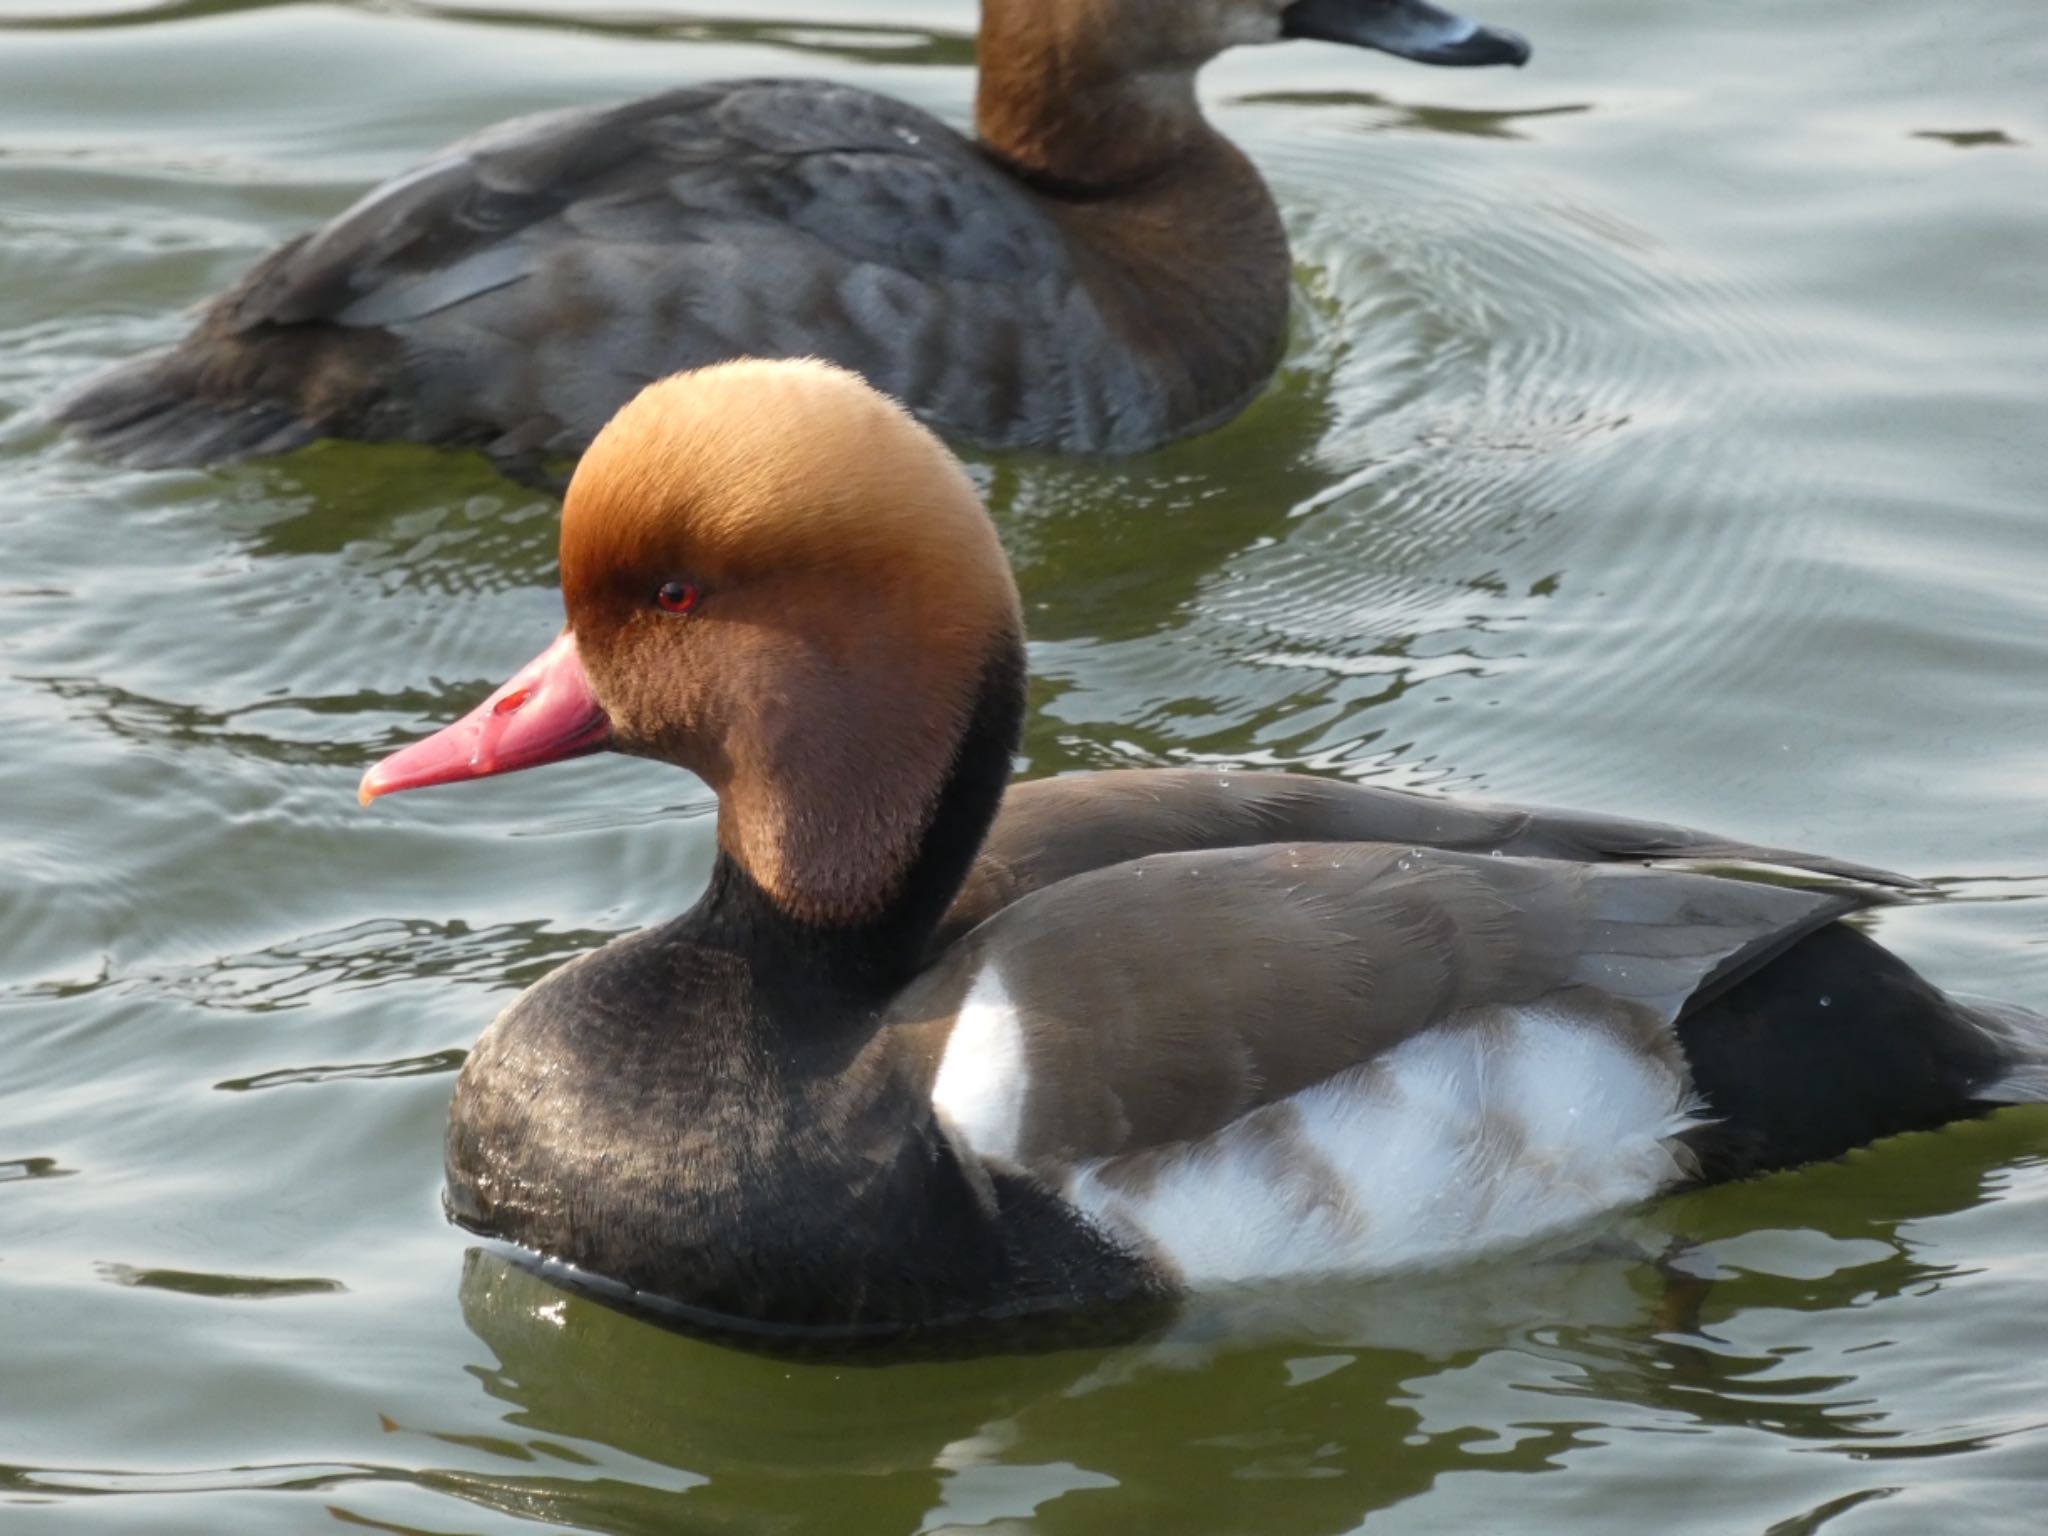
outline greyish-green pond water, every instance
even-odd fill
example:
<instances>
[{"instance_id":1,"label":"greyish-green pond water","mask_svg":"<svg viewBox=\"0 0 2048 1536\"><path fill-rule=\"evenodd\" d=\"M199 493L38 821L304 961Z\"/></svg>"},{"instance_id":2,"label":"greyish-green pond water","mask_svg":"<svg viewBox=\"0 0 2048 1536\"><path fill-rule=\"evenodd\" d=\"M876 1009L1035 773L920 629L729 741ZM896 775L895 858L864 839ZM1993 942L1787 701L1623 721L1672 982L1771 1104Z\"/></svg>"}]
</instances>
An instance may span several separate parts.
<instances>
[{"instance_id":1,"label":"greyish-green pond water","mask_svg":"<svg viewBox=\"0 0 2048 1536\"><path fill-rule=\"evenodd\" d=\"M0 1530L176 1533L589 1531L1199 1533L1954 1533L2038 1531L2048 1478L2048 1111L2024 1110L1641 1212L1592 1254L1323 1293L1252 1298L1163 1343L878 1369L766 1361L673 1336L551 1291L470 1244L439 1215L439 1123L461 1052L512 992L567 956L687 904L709 865L708 798L672 770L612 760L358 810L352 786L368 760L472 702L554 628L554 508L466 458L334 446L219 474L110 471L51 439L33 414L95 365L175 336L182 311L274 243L454 136L507 115L736 73L821 73L894 92L958 120L969 102L972 10L963 0L288 5L232 0L12 0L0 8L0 1374ZM1487 16L1535 38L1527 71L1451 73L1308 44L1233 57L1206 78L1215 113L1270 174L1298 242L1297 335L1283 377L1243 420L1210 438L1125 465L980 462L1035 628L1027 771L1181 762L1265 765L1679 819L1934 876L1946 898L1881 914L1877 931L1948 985L2048 1004L2048 34L2034 0L1488 1Z\"/></svg>"}]
</instances>

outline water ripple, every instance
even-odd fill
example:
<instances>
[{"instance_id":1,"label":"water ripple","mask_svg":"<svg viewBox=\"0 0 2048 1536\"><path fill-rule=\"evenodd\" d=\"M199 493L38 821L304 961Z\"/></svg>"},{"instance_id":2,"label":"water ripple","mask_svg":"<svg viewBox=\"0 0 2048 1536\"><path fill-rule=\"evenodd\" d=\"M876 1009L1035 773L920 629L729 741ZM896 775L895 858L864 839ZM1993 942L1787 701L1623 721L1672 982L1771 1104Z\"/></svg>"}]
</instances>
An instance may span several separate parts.
<instances>
[{"instance_id":1,"label":"water ripple","mask_svg":"<svg viewBox=\"0 0 2048 1536\"><path fill-rule=\"evenodd\" d=\"M462 922L382 917L188 965L105 968L93 976L42 980L0 989L0 998L81 998L99 992L181 1001L219 1012L261 1014L309 1007L340 994L432 980L496 988L527 985L563 961L606 942L614 934L587 930L557 930L541 919L476 929ZM330 1073L337 1076L394 1076L445 1069L446 1052L361 1067L288 1069L292 1073ZM283 1073L267 1073L223 1087L269 1086Z\"/></svg>"}]
</instances>

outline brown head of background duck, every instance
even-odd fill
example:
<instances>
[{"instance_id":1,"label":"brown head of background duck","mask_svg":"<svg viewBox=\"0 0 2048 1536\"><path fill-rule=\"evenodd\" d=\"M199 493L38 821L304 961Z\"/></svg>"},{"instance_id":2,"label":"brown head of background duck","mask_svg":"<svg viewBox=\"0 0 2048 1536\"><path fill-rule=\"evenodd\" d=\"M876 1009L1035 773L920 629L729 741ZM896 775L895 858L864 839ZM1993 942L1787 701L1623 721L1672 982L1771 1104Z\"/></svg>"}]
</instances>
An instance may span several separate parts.
<instances>
[{"instance_id":1,"label":"brown head of background duck","mask_svg":"<svg viewBox=\"0 0 2048 1536\"><path fill-rule=\"evenodd\" d=\"M535 984L486 1029L458 1079L446 1139L449 1201L458 1220L717 1328L863 1339L1080 1309L1153 1308L1218 1285L1399 1271L1538 1240L1688 1182L1741 1177L2048 1093L2048 1017L1945 995L1842 919L1909 880L1854 865L1621 818L1446 801L1287 774L1137 770L1010 785L1026 670L1018 598L987 516L959 465L928 432L853 376L817 362L730 363L650 386L598 436L568 489L560 551L568 626L545 654L460 722L370 769L364 799L614 749L687 766L718 792L717 861L702 899L676 920L603 946ZM1767 864L1831 884L1768 883L1700 871L1699 864Z\"/></svg>"},{"instance_id":2,"label":"brown head of background duck","mask_svg":"<svg viewBox=\"0 0 2048 1536\"><path fill-rule=\"evenodd\" d=\"M985 0L973 138L900 101L825 80L749 80L688 86L616 106L551 113L498 125L374 190L331 222L275 250L205 311L193 332L169 351L114 369L59 409L59 419L106 451L141 465L198 464L286 451L323 436L478 447L518 474L582 450L613 411L653 378L737 356L822 356L862 374L941 433L985 447L1132 454L1218 423L1242 409L1277 366L1287 321L1288 249L1278 214L1256 169L1203 118L1193 82L1207 60L1235 45L1314 37L1446 65L1520 64L1529 53L1521 38L1402 0Z\"/></svg>"}]
</instances>

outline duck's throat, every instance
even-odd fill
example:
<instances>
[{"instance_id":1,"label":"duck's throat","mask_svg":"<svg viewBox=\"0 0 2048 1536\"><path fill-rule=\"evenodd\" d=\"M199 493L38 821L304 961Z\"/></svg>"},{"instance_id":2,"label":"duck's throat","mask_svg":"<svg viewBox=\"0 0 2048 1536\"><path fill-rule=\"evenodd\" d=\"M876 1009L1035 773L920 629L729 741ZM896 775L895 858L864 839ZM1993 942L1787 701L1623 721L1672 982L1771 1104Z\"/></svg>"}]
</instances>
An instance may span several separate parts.
<instances>
[{"instance_id":1,"label":"duck's throat","mask_svg":"<svg viewBox=\"0 0 2048 1536\"><path fill-rule=\"evenodd\" d=\"M718 833L721 852L780 917L805 929L861 937L885 969L892 956L912 963L962 882L1001 800L1010 772L1023 714L1024 659L1020 640L1006 635L976 672L971 696L925 713L893 716L875 699L844 698L807 718L803 736L773 743L774 771L737 775L721 790Z\"/></svg>"}]
</instances>

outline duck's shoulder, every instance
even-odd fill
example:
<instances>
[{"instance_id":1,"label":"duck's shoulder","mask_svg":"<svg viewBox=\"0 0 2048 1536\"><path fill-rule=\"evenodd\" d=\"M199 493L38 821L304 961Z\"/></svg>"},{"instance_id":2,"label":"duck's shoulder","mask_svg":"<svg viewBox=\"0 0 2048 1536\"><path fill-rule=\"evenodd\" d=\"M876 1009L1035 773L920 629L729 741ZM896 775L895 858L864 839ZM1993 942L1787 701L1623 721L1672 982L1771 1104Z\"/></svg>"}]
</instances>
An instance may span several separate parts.
<instances>
[{"instance_id":1,"label":"duck's shoulder","mask_svg":"<svg viewBox=\"0 0 2048 1536\"><path fill-rule=\"evenodd\" d=\"M367 327L413 319L531 275L535 258L519 237L556 220L566 237L656 243L707 237L707 220L758 220L865 248L873 258L902 261L905 220L927 232L914 256L951 274L969 277L1051 264L1064 256L1054 233L1023 193L941 120L907 103L852 87L805 79L750 79L686 86L616 105L547 112L499 124L449 146L429 162L379 185L329 223L279 250L223 301L221 316L235 328L320 321ZM956 238L940 239L950 215Z\"/></svg>"}]
</instances>

